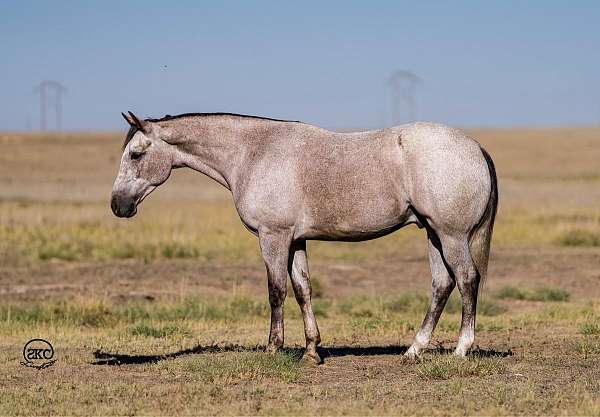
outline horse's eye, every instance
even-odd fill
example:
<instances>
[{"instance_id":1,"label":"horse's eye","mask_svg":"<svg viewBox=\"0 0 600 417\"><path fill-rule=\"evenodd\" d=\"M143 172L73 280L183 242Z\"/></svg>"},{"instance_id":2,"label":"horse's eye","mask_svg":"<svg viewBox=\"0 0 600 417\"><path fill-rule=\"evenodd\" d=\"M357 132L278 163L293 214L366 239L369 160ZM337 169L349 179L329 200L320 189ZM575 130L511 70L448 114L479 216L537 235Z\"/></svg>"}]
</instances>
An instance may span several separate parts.
<instances>
[{"instance_id":1,"label":"horse's eye","mask_svg":"<svg viewBox=\"0 0 600 417\"><path fill-rule=\"evenodd\" d=\"M137 160L141 158L143 154L143 152L132 152L131 151L130 156L132 160Z\"/></svg>"}]
</instances>

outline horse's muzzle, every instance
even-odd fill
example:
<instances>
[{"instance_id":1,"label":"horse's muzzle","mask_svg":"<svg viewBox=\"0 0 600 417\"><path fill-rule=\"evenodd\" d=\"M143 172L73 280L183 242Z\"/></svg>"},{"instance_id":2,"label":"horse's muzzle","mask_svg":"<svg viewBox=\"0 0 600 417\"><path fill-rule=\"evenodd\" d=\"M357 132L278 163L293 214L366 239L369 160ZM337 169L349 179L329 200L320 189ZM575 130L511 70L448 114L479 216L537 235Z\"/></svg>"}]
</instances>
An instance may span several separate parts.
<instances>
[{"instance_id":1,"label":"horse's muzzle","mask_svg":"<svg viewBox=\"0 0 600 417\"><path fill-rule=\"evenodd\" d=\"M111 208L114 214L118 217L124 218L129 218L135 215L137 211L135 200L129 197L119 193L113 193L111 200Z\"/></svg>"}]
</instances>

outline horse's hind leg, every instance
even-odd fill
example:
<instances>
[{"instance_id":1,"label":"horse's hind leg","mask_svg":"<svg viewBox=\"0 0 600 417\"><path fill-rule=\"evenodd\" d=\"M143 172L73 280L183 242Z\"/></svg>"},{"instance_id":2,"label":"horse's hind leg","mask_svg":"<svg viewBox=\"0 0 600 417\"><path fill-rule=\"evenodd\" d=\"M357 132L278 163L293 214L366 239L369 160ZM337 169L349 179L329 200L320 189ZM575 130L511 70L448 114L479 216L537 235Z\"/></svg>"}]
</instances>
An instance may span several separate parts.
<instances>
[{"instance_id":1,"label":"horse's hind leg","mask_svg":"<svg viewBox=\"0 0 600 417\"><path fill-rule=\"evenodd\" d=\"M405 355L411 357L416 357L428 346L433 332L437 324L448 298L455 286L455 282L449 273L445 265L441 252L441 245L437 237L433 231L428 231L428 242L429 260L432 277L432 291L431 302L428 310L420 328L412 344Z\"/></svg>"},{"instance_id":2,"label":"horse's hind leg","mask_svg":"<svg viewBox=\"0 0 600 417\"><path fill-rule=\"evenodd\" d=\"M451 271L454 277L462 298L462 312L461 325L458 343L454 353L458 356L465 357L473 345L475 334L475 329L476 309L480 276L471 256L468 239L467 235L455 237L444 235L440 235L444 260Z\"/></svg>"},{"instance_id":3,"label":"horse's hind leg","mask_svg":"<svg viewBox=\"0 0 600 417\"><path fill-rule=\"evenodd\" d=\"M317 363L322 362L316 351L316 347L320 342L320 334L312 307L311 294L312 293L308 266L305 241L293 242L290 252L289 266L288 268L294 292L303 316L306 342L306 350L303 357Z\"/></svg>"}]
</instances>

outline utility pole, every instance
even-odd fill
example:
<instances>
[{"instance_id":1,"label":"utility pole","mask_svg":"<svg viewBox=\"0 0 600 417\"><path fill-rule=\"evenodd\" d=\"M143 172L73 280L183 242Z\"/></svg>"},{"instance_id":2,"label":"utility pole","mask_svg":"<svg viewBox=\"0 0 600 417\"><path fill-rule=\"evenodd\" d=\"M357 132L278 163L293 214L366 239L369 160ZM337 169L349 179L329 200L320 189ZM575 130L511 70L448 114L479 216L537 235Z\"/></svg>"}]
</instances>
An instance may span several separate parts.
<instances>
[{"instance_id":1,"label":"utility pole","mask_svg":"<svg viewBox=\"0 0 600 417\"><path fill-rule=\"evenodd\" d=\"M62 126L62 100L63 94L67 92L67 88L58 82L49 80L44 80L32 90L35 93L40 95L40 131L47 131L47 124L48 108L51 107L54 109L55 117L55 126L56 130L61 130Z\"/></svg>"},{"instance_id":2,"label":"utility pole","mask_svg":"<svg viewBox=\"0 0 600 417\"><path fill-rule=\"evenodd\" d=\"M416 75L412 72L405 70L396 70L387 80L386 85L390 88L392 95L392 120L394 125L400 124L402 121L402 108L404 103L407 113L408 121L413 121L416 119L417 107L415 95L416 86L422 82L421 78Z\"/></svg>"}]
</instances>

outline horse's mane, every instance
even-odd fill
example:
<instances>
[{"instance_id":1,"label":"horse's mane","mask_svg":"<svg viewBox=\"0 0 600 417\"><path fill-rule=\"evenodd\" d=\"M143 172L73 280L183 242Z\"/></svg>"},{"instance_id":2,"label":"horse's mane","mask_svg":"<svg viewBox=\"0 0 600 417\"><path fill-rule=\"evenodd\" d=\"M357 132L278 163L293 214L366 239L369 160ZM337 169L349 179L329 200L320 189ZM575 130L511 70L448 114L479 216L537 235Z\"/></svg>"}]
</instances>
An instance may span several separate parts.
<instances>
[{"instance_id":1,"label":"horse's mane","mask_svg":"<svg viewBox=\"0 0 600 417\"><path fill-rule=\"evenodd\" d=\"M155 122L160 122L174 120L182 118L193 117L222 116L229 116L245 118L264 120L271 121L280 122L303 123L298 121L279 119L258 116L233 113L221 112L217 112L215 113L186 113L173 116L171 115L166 115L161 118L148 118L144 121ZM135 134L139 129L135 126L131 126L126 136L125 140L123 144L123 150L132 139Z\"/></svg>"}]
</instances>

